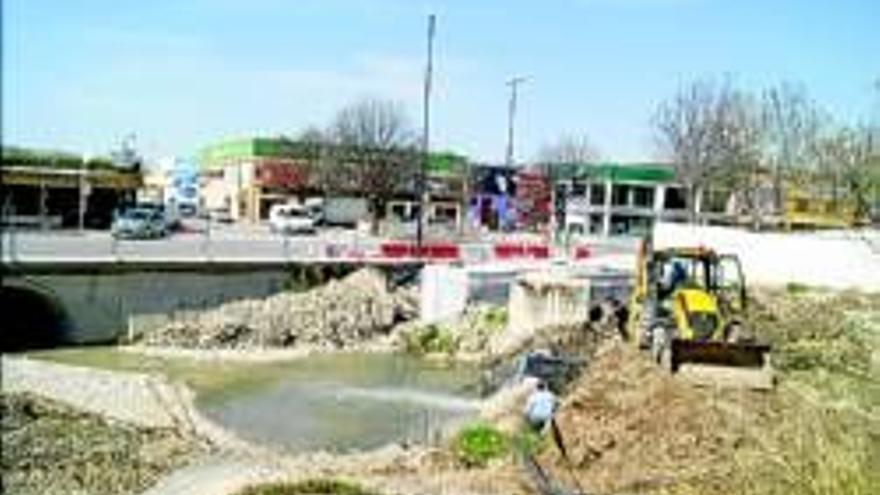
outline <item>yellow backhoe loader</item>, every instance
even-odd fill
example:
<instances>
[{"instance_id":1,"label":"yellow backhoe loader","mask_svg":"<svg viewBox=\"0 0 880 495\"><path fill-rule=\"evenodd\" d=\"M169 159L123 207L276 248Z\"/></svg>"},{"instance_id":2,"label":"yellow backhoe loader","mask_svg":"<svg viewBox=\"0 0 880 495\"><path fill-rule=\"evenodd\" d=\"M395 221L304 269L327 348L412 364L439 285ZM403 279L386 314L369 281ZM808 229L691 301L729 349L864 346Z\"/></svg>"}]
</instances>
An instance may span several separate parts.
<instances>
[{"instance_id":1,"label":"yellow backhoe loader","mask_svg":"<svg viewBox=\"0 0 880 495\"><path fill-rule=\"evenodd\" d=\"M653 359L670 372L683 374L699 383L762 389L773 388L773 373L769 358L770 345L755 342L748 327L746 286L739 260L735 255L720 254L702 247L677 247L654 249L649 238L642 243L638 254L634 288L630 305L628 334L639 347L650 352Z\"/></svg>"}]
</instances>

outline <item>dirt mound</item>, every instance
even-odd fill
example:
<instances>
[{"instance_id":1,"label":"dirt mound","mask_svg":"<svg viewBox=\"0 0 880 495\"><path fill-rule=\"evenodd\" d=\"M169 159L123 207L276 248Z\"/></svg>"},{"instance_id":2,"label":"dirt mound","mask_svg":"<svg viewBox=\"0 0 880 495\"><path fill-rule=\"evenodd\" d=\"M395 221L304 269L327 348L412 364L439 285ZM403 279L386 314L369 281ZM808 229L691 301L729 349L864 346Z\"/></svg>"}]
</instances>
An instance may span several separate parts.
<instances>
[{"instance_id":1,"label":"dirt mound","mask_svg":"<svg viewBox=\"0 0 880 495\"><path fill-rule=\"evenodd\" d=\"M176 346L191 348L220 349L309 346L337 348L349 348L386 334L397 320L412 317L416 303L413 295L405 289L389 290L386 276L379 270L364 268L340 280L332 280L323 286L303 293L281 293L265 299L236 301L186 319L173 322L145 335L144 343L151 345Z\"/></svg>"},{"instance_id":2,"label":"dirt mound","mask_svg":"<svg viewBox=\"0 0 880 495\"><path fill-rule=\"evenodd\" d=\"M754 422L757 418L740 415L740 405L747 401L755 405L767 399L749 391L728 392L696 388L665 374L642 354L619 343L614 343L601 350L585 375L572 387L572 391L561 406L557 419L580 483L587 489L602 492L641 491L694 479L707 480L718 479L724 475L726 461L746 440L745 421ZM541 462L550 466L553 473L570 486L574 486L563 458L557 449L551 447L542 454Z\"/></svg>"}]
</instances>

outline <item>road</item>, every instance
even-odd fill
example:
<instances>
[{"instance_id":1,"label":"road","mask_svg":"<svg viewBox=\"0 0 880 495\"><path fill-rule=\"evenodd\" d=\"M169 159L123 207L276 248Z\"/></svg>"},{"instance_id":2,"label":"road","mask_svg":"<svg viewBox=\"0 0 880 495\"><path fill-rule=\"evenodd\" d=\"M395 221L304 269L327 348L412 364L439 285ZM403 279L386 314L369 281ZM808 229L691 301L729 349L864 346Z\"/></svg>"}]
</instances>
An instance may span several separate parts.
<instances>
[{"instance_id":1,"label":"road","mask_svg":"<svg viewBox=\"0 0 880 495\"><path fill-rule=\"evenodd\" d=\"M209 230L204 222L194 221L181 230L161 239L119 240L113 238L108 231L48 230L3 230L2 238L2 263L18 262L42 264L90 262L106 263L129 262L202 262L207 261L257 263L374 258L379 256L381 242L389 241L351 229L320 229L317 234L291 235L287 236L271 233L266 225L228 224L212 224ZM486 234L482 238L458 242L461 249L460 260L469 263L500 261L493 253L493 245L500 243L529 244L546 244L545 240L534 234L513 233L509 234ZM583 238L571 244L588 246L592 262L602 260L615 267L613 258L619 254L626 257L622 265L629 267L635 247L634 239ZM550 257L566 256L567 248L556 248Z\"/></svg>"},{"instance_id":2,"label":"road","mask_svg":"<svg viewBox=\"0 0 880 495\"><path fill-rule=\"evenodd\" d=\"M202 260L210 258L244 260L278 260L332 256L344 253L350 255L376 249L378 245L378 239L352 230L325 230L313 235L284 236L270 233L267 227L260 226L213 225L210 230L202 228L188 228L162 239L122 240L114 239L108 231L4 231L2 238L2 262L25 261L159 260Z\"/></svg>"}]
</instances>

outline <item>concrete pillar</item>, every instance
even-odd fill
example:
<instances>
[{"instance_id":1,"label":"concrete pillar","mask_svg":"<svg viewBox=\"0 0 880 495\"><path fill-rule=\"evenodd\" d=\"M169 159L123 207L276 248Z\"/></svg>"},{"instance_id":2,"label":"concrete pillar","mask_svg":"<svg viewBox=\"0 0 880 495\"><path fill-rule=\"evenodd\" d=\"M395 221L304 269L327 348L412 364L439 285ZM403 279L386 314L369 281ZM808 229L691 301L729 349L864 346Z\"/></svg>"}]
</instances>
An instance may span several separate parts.
<instances>
[{"instance_id":1,"label":"concrete pillar","mask_svg":"<svg viewBox=\"0 0 880 495\"><path fill-rule=\"evenodd\" d=\"M40 221L42 230L48 229L47 210L48 210L47 206L48 194L47 187L45 181L41 181L40 184L39 207Z\"/></svg>"},{"instance_id":2,"label":"concrete pillar","mask_svg":"<svg viewBox=\"0 0 880 495\"><path fill-rule=\"evenodd\" d=\"M703 197L703 193L704 191L702 187L697 187L695 194L694 202L695 200L694 209L696 217L696 221L699 225L703 223L701 218Z\"/></svg>"},{"instance_id":3,"label":"concrete pillar","mask_svg":"<svg viewBox=\"0 0 880 495\"><path fill-rule=\"evenodd\" d=\"M654 216L654 222L658 221L662 219L665 201L666 187L665 185L656 185L655 189L653 210Z\"/></svg>"},{"instance_id":4,"label":"concrete pillar","mask_svg":"<svg viewBox=\"0 0 880 495\"><path fill-rule=\"evenodd\" d=\"M591 196L592 186L592 182L588 181L585 186L584 201L584 210L583 212L585 217L584 222L584 234L588 235L591 231L592 223L592 215L591 213L592 209Z\"/></svg>"},{"instance_id":5,"label":"concrete pillar","mask_svg":"<svg viewBox=\"0 0 880 495\"><path fill-rule=\"evenodd\" d=\"M610 179L606 179L604 186L605 186L605 193L603 213L603 236L608 237L611 232L611 216L612 202L613 184Z\"/></svg>"}]
</instances>

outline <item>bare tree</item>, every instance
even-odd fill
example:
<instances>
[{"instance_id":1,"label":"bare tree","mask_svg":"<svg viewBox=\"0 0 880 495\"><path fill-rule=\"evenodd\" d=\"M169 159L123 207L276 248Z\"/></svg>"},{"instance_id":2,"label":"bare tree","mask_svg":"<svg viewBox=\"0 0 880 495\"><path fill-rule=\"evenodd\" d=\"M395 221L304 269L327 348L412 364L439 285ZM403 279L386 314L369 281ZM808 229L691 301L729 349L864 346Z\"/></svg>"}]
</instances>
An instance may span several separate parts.
<instances>
[{"instance_id":1,"label":"bare tree","mask_svg":"<svg viewBox=\"0 0 880 495\"><path fill-rule=\"evenodd\" d=\"M783 188L786 178L812 167L815 160L816 144L827 117L808 96L806 90L801 86L786 82L764 91L762 101L762 128L764 161L773 172L773 188L776 211L781 210L784 193Z\"/></svg>"},{"instance_id":2,"label":"bare tree","mask_svg":"<svg viewBox=\"0 0 880 495\"><path fill-rule=\"evenodd\" d=\"M742 171L753 169L758 159L760 129L753 96L734 88L728 82L718 85L705 81L697 81L681 88L675 96L660 105L654 117L654 124L660 146L674 163L679 178L688 192L688 206L692 221L696 220L698 198L710 180L735 180L743 175Z\"/></svg>"},{"instance_id":3,"label":"bare tree","mask_svg":"<svg viewBox=\"0 0 880 495\"><path fill-rule=\"evenodd\" d=\"M539 170L553 181L557 173L562 167L579 165L595 161L599 158L599 153L587 135L563 134L551 142L545 144L538 150L537 159Z\"/></svg>"},{"instance_id":4,"label":"bare tree","mask_svg":"<svg viewBox=\"0 0 880 495\"><path fill-rule=\"evenodd\" d=\"M315 126L309 126L299 133L295 141L299 148L298 155L304 162L304 167L308 175L308 183L310 187L325 192L334 190L342 185L336 182L331 157L331 136Z\"/></svg>"},{"instance_id":5,"label":"bare tree","mask_svg":"<svg viewBox=\"0 0 880 495\"><path fill-rule=\"evenodd\" d=\"M590 138L584 134L577 135L573 134L563 134L556 138L553 142L547 143L541 147L538 153L538 160L543 163L562 163L571 164L586 163L598 159L599 153L596 147L594 147Z\"/></svg>"},{"instance_id":6,"label":"bare tree","mask_svg":"<svg viewBox=\"0 0 880 495\"><path fill-rule=\"evenodd\" d=\"M411 182L415 174L419 158L413 133L402 107L395 102L373 99L363 99L346 106L338 112L329 131L333 144L333 173L351 190L360 192L368 199L372 220L372 228L374 232L378 230L378 222L384 213L387 201Z\"/></svg>"},{"instance_id":7,"label":"bare tree","mask_svg":"<svg viewBox=\"0 0 880 495\"><path fill-rule=\"evenodd\" d=\"M832 130L820 137L817 141L815 148L819 179L827 185L836 207L840 201L845 200L853 205L857 217L864 218L868 216L871 205L871 198L878 176L876 158L873 153L871 128L866 127L858 128L840 127Z\"/></svg>"}]
</instances>

